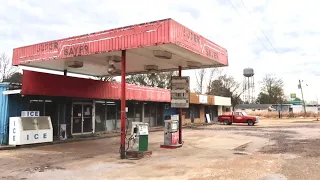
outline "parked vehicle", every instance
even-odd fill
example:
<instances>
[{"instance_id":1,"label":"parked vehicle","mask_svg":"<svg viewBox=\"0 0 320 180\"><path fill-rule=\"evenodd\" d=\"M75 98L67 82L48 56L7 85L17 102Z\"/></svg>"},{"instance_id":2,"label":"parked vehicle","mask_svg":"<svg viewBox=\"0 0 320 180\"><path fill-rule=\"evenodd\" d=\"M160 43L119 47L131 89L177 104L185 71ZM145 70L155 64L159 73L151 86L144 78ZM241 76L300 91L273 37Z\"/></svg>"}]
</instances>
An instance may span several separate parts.
<instances>
[{"instance_id":1,"label":"parked vehicle","mask_svg":"<svg viewBox=\"0 0 320 180\"><path fill-rule=\"evenodd\" d=\"M237 111L232 113L228 115L222 115L218 116L218 121L226 125L231 125L233 123L245 123L249 125L250 126L252 126L258 123L259 121L259 117L257 116L250 116L248 115L244 112Z\"/></svg>"}]
</instances>

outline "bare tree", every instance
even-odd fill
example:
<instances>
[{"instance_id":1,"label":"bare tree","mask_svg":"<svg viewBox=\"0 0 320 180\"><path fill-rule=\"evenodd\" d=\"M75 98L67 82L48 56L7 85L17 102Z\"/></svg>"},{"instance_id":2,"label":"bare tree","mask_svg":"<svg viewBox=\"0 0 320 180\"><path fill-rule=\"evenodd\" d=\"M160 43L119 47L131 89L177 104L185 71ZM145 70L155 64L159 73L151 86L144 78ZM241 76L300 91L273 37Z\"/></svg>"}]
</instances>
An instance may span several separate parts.
<instances>
[{"instance_id":1,"label":"bare tree","mask_svg":"<svg viewBox=\"0 0 320 180\"><path fill-rule=\"evenodd\" d=\"M205 93L211 92L211 86L210 86L214 80L215 80L222 75L221 72L222 74L222 69L220 68L212 68L208 70L209 72L209 74L206 87L207 92Z\"/></svg>"},{"instance_id":2,"label":"bare tree","mask_svg":"<svg viewBox=\"0 0 320 180\"><path fill-rule=\"evenodd\" d=\"M179 72L175 71L171 71L173 72L166 72L154 73L142 74L130 75L126 77L126 82L132 84L155 87L169 89L171 88L171 77L173 76L177 76Z\"/></svg>"},{"instance_id":3,"label":"bare tree","mask_svg":"<svg viewBox=\"0 0 320 180\"><path fill-rule=\"evenodd\" d=\"M196 87L195 91L198 93L202 94L203 92L203 87L205 79L205 76L207 72L206 73L206 69L199 69L201 70L196 70L195 74L196 80Z\"/></svg>"},{"instance_id":4,"label":"bare tree","mask_svg":"<svg viewBox=\"0 0 320 180\"><path fill-rule=\"evenodd\" d=\"M215 76L220 73L220 69L216 68L211 68L207 69L202 69L198 70L195 72L196 82L196 86L195 90L196 92L201 94L205 93L205 89L208 91L206 92L210 92L210 84L216 79Z\"/></svg>"},{"instance_id":5,"label":"bare tree","mask_svg":"<svg viewBox=\"0 0 320 180\"><path fill-rule=\"evenodd\" d=\"M22 82L22 75L23 77L22 73L18 72L14 72L16 73L13 73L9 76L2 80L4 81L1 82L16 83L21 84Z\"/></svg>"},{"instance_id":6,"label":"bare tree","mask_svg":"<svg viewBox=\"0 0 320 180\"><path fill-rule=\"evenodd\" d=\"M9 79L11 75L14 75L12 74L16 73L16 69L11 65L11 60L5 53L1 53L0 58L0 82L1 82L6 79Z\"/></svg>"},{"instance_id":7,"label":"bare tree","mask_svg":"<svg viewBox=\"0 0 320 180\"><path fill-rule=\"evenodd\" d=\"M260 83L261 85L261 91L258 96L257 101L258 102L262 104L279 104L283 102L285 98L284 97L284 91L283 86L284 88L284 83L282 79L271 75L266 75Z\"/></svg>"},{"instance_id":8,"label":"bare tree","mask_svg":"<svg viewBox=\"0 0 320 180\"><path fill-rule=\"evenodd\" d=\"M212 82L210 86L210 91L207 93L210 95L214 95L218 96L229 97L231 98L231 102L233 109L238 104L242 102L241 98L239 97L242 95L243 91L240 85L234 78L235 77L224 75L220 75L216 80L212 81Z\"/></svg>"}]
</instances>

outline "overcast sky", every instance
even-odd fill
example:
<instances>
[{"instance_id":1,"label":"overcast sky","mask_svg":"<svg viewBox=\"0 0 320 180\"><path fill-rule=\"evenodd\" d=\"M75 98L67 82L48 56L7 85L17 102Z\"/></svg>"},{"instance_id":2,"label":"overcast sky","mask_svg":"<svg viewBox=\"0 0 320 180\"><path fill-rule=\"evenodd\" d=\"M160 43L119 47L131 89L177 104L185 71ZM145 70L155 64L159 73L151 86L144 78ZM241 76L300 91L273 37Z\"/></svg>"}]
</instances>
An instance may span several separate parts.
<instances>
[{"instance_id":1,"label":"overcast sky","mask_svg":"<svg viewBox=\"0 0 320 180\"><path fill-rule=\"evenodd\" d=\"M318 10L320 3L315 0L296 1L288 0L242 0L244 4L239 0L203 0L199 1L189 0L164 0L160 1L148 0L112 0L56 0L52 1L46 0L0 0L0 52L5 52L11 56L13 48L45 41L51 40L129 25L167 18L172 18L227 49L229 54L229 65L227 72L241 81L243 68L250 67L254 68L256 84L267 74L273 74L284 79L286 93L296 93L300 97L300 93L297 87L298 79L303 79L308 85L305 89L305 96L307 100L315 100L320 93L320 61L316 58L320 58L320 26L318 18L320 14ZM185 75L194 75L194 72L184 72ZM193 84L196 80L192 78Z\"/></svg>"}]
</instances>

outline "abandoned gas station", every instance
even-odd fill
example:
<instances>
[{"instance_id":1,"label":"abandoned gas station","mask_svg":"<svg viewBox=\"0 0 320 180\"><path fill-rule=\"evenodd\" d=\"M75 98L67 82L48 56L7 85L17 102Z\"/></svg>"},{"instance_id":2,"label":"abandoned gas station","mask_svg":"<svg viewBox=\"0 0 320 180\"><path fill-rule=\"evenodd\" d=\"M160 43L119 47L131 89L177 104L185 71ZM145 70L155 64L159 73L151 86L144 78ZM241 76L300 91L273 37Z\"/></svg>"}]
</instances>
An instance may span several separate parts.
<instances>
[{"instance_id":1,"label":"abandoned gas station","mask_svg":"<svg viewBox=\"0 0 320 180\"><path fill-rule=\"evenodd\" d=\"M188 93L188 108L172 108L170 90L125 84L125 76L133 74L172 71L178 70L181 77L181 70L228 66L227 50L221 47L171 19L157 21L130 26L73 37L17 48L13 51L13 65L20 66L20 65L64 72L64 76L30 71L24 71L22 87L17 90L9 90L9 85L3 94L9 97L8 109L13 109L17 112L10 111L9 117L23 110L38 111L44 116L51 116L54 134L59 134L59 124L66 124L68 132L73 135L115 130L121 128L121 158L125 153L125 140L126 116L129 122L147 122L151 126L162 126L166 116L173 114L179 114L179 143L182 144L182 124L191 123L205 123L205 114L210 114L212 119L223 112L230 104L230 98L199 95ZM68 72L93 76L121 76L121 83L107 82L88 79L69 77Z\"/></svg>"}]
</instances>

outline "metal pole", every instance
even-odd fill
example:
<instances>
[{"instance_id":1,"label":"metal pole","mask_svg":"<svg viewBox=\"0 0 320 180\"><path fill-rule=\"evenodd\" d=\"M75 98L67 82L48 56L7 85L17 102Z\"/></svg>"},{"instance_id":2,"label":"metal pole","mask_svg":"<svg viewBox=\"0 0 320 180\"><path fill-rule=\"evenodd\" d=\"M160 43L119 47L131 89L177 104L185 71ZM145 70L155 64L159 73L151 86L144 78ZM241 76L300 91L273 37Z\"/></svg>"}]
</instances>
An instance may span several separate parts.
<instances>
[{"instance_id":1,"label":"metal pole","mask_svg":"<svg viewBox=\"0 0 320 180\"><path fill-rule=\"evenodd\" d=\"M306 107L304 98L303 94L303 90L301 82L303 81L299 80L299 85L301 92L301 93L303 104L304 112L306 116Z\"/></svg>"},{"instance_id":2,"label":"metal pole","mask_svg":"<svg viewBox=\"0 0 320 180\"><path fill-rule=\"evenodd\" d=\"M63 99L63 116L62 121L63 123L61 124L68 124L66 123L67 109L67 99L65 96ZM64 76L65 76L69 75L67 73L67 69L65 69L64 72ZM60 130L60 127L59 128Z\"/></svg>"},{"instance_id":3,"label":"metal pole","mask_svg":"<svg viewBox=\"0 0 320 180\"><path fill-rule=\"evenodd\" d=\"M182 144L182 108L180 108L179 111L179 144ZM179 77L183 76L182 75L182 69L180 65L179 67Z\"/></svg>"},{"instance_id":4,"label":"metal pole","mask_svg":"<svg viewBox=\"0 0 320 180\"><path fill-rule=\"evenodd\" d=\"M121 70L121 140L120 153L120 157L121 159L125 159L126 155L125 150L125 140L126 136L125 132L126 116L125 110L126 104L126 82L125 78L126 74L126 50L122 50Z\"/></svg>"},{"instance_id":5,"label":"metal pole","mask_svg":"<svg viewBox=\"0 0 320 180\"><path fill-rule=\"evenodd\" d=\"M317 122L319 119L318 120L319 113L319 109L318 100L318 96L316 97L317 101Z\"/></svg>"}]
</instances>

